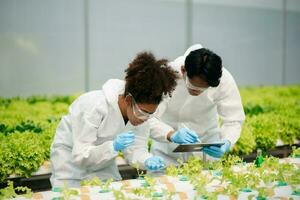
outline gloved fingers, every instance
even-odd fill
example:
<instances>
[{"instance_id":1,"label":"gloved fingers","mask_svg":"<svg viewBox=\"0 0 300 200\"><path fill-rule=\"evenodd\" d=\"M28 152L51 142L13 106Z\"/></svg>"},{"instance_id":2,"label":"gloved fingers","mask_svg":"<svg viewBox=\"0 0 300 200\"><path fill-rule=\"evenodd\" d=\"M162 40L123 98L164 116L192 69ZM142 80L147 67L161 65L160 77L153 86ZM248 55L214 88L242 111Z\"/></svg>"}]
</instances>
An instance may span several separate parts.
<instances>
[{"instance_id":1,"label":"gloved fingers","mask_svg":"<svg viewBox=\"0 0 300 200\"><path fill-rule=\"evenodd\" d=\"M150 166L154 166L155 164L156 163L152 160L148 161L147 165Z\"/></svg>"},{"instance_id":2,"label":"gloved fingers","mask_svg":"<svg viewBox=\"0 0 300 200\"><path fill-rule=\"evenodd\" d=\"M123 139L128 139L126 138L131 139L135 138L135 135L134 134L123 134L118 136Z\"/></svg>"},{"instance_id":3,"label":"gloved fingers","mask_svg":"<svg viewBox=\"0 0 300 200\"><path fill-rule=\"evenodd\" d=\"M155 156L152 157L147 159L145 163L146 164L146 168L150 170L156 170L160 169L165 168L164 160L161 157Z\"/></svg>"},{"instance_id":4,"label":"gloved fingers","mask_svg":"<svg viewBox=\"0 0 300 200\"><path fill-rule=\"evenodd\" d=\"M158 169L158 165L152 165L151 168L151 170L157 170Z\"/></svg>"},{"instance_id":5,"label":"gloved fingers","mask_svg":"<svg viewBox=\"0 0 300 200\"><path fill-rule=\"evenodd\" d=\"M197 135L196 137L193 135L189 133L186 133L185 137L187 137L193 140L193 141L197 139Z\"/></svg>"},{"instance_id":6,"label":"gloved fingers","mask_svg":"<svg viewBox=\"0 0 300 200\"><path fill-rule=\"evenodd\" d=\"M197 139L198 137L198 135L196 134L197 133L192 130L185 128L181 128L179 131L181 134L188 135L193 138Z\"/></svg>"},{"instance_id":7,"label":"gloved fingers","mask_svg":"<svg viewBox=\"0 0 300 200\"><path fill-rule=\"evenodd\" d=\"M160 169L164 169L166 167L165 163L160 163L159 168Z\"/></svg>"},{"instance_id":8,"label":"gloved fingers","mask_svg":"<svg viewBox=\"0 0 300 200\"><path fill-rule=\"evenodd\" d=\"M166 167L165 163L163 159L159 157L159 161L158 159L159 163L159 169L162 169Z\"/></svg>"},{"instance_id":9,"label":"gloved fingers","mask_svg":"<svg viewBox=\"0 0 300 200\"><path fill-rule=\"evenodd\" d=\"M123 144L123 147L126 148L132 144L130 143L128 144Z\"/></svg>"},{"instance_id":10,"label":"gloved fingers","mask_svg":"<svg viewBox=\"0 0 300 200\"><path fill-rule=\"evenodd\" d=\"M130 131L125 132L122 134L129 135L134 135L134 132L130 130Z\"/></svg>"},{"instance_id":11,"label":"gloved fingers","mask_svg":"<svg viewBox=\"0 0 300 200\"><path fill-rule=\"evenodd\" d=\"M184 139L183 137L183 143L194 143L194 140L193 139L189 137L185 137Z\"/></svg>"},{"instance_id":12,"label":"gloved fingers","mask_svg":"<svg viewBox=\"0 0 300 200\"><path fill-rule=\"evenodd\" d=\"M198 135L193 131L188 131L190 132L187 132L189 136L190 136L194 139L198 139Z\"/></svg>"},{"instance_id":13,"label":"gloved fingers","mask_svg":"<svg viewBox=\"0 0 300 200\"><path fill-rule=\"evenodd\" d=\"M204 152L209 150L209 147L203 147L202 149Z\"/></svg>"},{"instance_id":14,"label":"gloved fingers","mask_svg":"<svg viewBox=\"0 0 300 200\"><path fill-rule=\"evenodd\" d=\"M214 151L207 147L204 147L203 150L203 152L213 157L220 158L218 157L222 157L215 151Z\"/></svg>"},{"instance_id":15,"label":"gloved fingers","mask_svg":"<svg viewBox=\"0 0 300 200\"><path fill-rule=\"evenodd\" d=\"M128 142L122 141L118 143L122 145L124 146L127 146L133 143L134 142Z\"/></svg>"},{"instance_id":16,"label":"gloved fingers","mask_svg":"<svg viewBox=\"0 0 300 200\"><path fill-rule=\"evenodd\" d=\"M153 170L153 171L157 170L157 166L152 165L152 166L149 167L149 170Z\"/></svg>"},{"instance_id":17,"label":"gloved fingers","mask_svg":"<svg viewBox=\"0 0 300 200\"><path fill-rule=\"evenodd\" d=\"M209 149L217 152L222 152L221 147L214 146L210 146Z\"/></svg>"},{"instance_id":18,"label":"gloved fingers","mask_svg":"<svg viewBox=\"0 0 300 200\"><path fill-rule=\"evenodd\" d=\"M186 139L191 143L193 143L197 141L197 137L195 137L192 135L188 133L185 133L182 137L184 138L182 139Z\"/></svg>"},{"instance_id":19,"label":"gloved fingers","mask_svg":"<svg viewBox=\"0 0 300 200\"><path fill-rule=\"evenodd\" d=\"M185 133L189 131L187 128L180 128L177 132L181 133Z\"/></svg>"},{"instance_id":20,"label":"gloved fingers","mask_svg":"<svg viewBox=\"0 0 300 200\"><path fill-rule=\"evenodd\" d=\"M224 145L220 147L215 146L211 146L210 149L218 153L218 154L222 154L223 155L226 151L227 153L226 148Z\"/></svg>"},{"instance_id":21,"label":"gloved fingers","mask_svg":"<svg viewBox=\"0 0 300 200\"><path fill-rule=\"evenodd\" d=\"M122 144L117 142L115 142L113 146L114 146L114 150L116 151L120 151L124 149L125 148L127 147Z\"/></svg>"},{"instance_id":22,"label":"gloved fingers","mask_svg":"<svg viewBox=\"0 0 300 200\"><path fill-rule=\"evenodd\" d=\"M149 165L148 168L150 170L157 170L165 168L165 165L160 164L158 163L154 163L156 164Z\"/></svg>"},{"instance_id":23,"label":"gloved fingers","mask_svg":"<svg viewBox=\"0 0 300 200\"><path fill-rule=\"evenodd\" d=\"M129 138L125 137L127 138L118 138L120 142L121 141L126 141L124 142L130 141L134 141L136 139L134 138Z\"/></svg>"},{"instance_id":24,"label":"gloved fingers","mask_svg":"<svg viewBox=\"0 0 300 200\"><path fill-rule=\"evenodd\" d=\"M134 132L130 130L131 131L126 132L129 134L133 134L134 136Z\"/></svg>"},{"instance_id":25,"label":"gloved fingers","mask_svg":"<svg viewBox=\"0 0 300 200\"><path fill-rule=\"evenodd\" d=\"M125 139L124 139L119 140L123 143L132 143L136 140L127 138Z\"/></svg>"},{"instance_id":26,"label":"gloved fingers","mask_svg":"<svg viewBox=\"0 0 300 200\"><path fill-rule=\"evenodd\" d=\"M148 163L146 167L147 169L151 170L155 170L156 166L154 163Z\"/></svg>"},{"instance_id":27,"label":"gloved fingers","mask_svg":"<svg viewBox=\"0 0 300 200\"><path fill-rule=\"evenodd\" d=\"M132 142L126 142L124 143L123 141L122 145L126 147L130 146L130 145L134 143Z\"/></svg>"}]
</instances>

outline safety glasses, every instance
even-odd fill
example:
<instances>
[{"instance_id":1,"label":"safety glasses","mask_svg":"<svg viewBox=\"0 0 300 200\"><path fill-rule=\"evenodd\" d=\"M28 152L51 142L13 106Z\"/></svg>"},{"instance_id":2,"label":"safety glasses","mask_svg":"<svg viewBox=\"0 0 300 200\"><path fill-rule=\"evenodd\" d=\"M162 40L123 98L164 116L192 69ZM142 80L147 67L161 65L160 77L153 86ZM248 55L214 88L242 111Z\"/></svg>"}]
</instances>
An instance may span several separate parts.
<instances>
[{"instance_id":1,"label":"safety glasses","mask_svg":"<svg viewBox=\"0 0 300 200\"><path fill-rule=\"evenodd\" d=\"M153 113L148 113L140 109L135 100L133 96L129 93L129 96L133 97L132 98L132 107L133 113L135 116L136 117L139 119L143 120L147 120L153 116Z\"/></svg>"},{"instance_id":2,"label":"safety glasses","mask_svg":"<svg viewBox=\"0 0 300 200\"><path fill-rule=\"evenodd\" d=\"M199 87L194 85L190 82L188 76L187 78L187 73L184 73L183 78L185 82L187 88L189 88L189 89L201 92L203 92L209 88L210 87Z\"/></svg>"}]
</instances>

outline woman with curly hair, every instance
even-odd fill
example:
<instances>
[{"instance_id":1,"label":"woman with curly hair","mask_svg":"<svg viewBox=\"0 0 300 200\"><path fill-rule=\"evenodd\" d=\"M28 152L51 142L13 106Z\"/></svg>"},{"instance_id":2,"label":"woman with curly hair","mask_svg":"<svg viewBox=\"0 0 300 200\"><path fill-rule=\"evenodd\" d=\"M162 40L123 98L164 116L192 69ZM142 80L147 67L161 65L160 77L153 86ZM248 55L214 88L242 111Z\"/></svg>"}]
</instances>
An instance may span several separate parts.
<instances>
[{"instance_id":1,"label":"woman with curly hair","mask_svg":"<svg viewBox=\"0 0 300 200\"><path fill-rule=\"evenodd\" d=\"M158 106L164 96L170 96L176 85L177 73L167 66L167 59L156 60L152 53L143 52L137 55L135 59L131 62L126 70L125 80L112 79L107 81L103 86L101 90L92 91L82 95L71 104L68 114L62 118L57 128L55 137L51 147L51 156L52 172L51 181L52 187L59 187L64 185L64 182L68 182L68 185L74 187L79 186L81 180L90 179L96 176L102 180L106 180L110 178L117 180L121 179L116 163L115 159L119 151L122 151L126 160L131 164L138 164L141 169L157 170L164 167L164 161L160 157L151 155L147 150L147 142L149 134L149 126L147 120L152 117Z\"/></svg>"}]
</instances>

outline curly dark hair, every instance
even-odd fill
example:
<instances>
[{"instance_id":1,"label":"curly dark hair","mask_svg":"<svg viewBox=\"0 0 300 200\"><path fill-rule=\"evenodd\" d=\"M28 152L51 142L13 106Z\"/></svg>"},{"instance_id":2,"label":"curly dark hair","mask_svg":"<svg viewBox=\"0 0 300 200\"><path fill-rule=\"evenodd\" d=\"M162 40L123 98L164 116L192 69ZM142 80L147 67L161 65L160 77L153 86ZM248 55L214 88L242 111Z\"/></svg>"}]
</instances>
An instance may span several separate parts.
<instances>
[{"instance_id":1,"label":"curly dark hair","mask_svg":"<svg viewBox=\"0 0 300 200\"><path fill-rule=\"evenodd\" d=\"M204 48L202 48L193 51L189 53L185 60L185 68L187 72L187 74L189 78L193 78L194 76L198 76L208 83L208 85L212 87L216 87L219 85L221 76L222 76L222 61L221 57L216 54L208 49Z\"/></svg>"},{"instance_id":2,"label":"curly dark hair","mask_svg":"<svg viewBox=\"0 0 300 200\"><path fill-rule=\"evenodd\" d=\"M125 79L126 83L125 88L125 97L129 93L133 96L137 103L141 103L158 104L160 103L164 95L172 96L171 95L177 84L178 74L177 72L167 65L168 60L164 59L156 60L153 54L149 52L142 52L137 55L134 60L130 63L128 68L125 70L126 74Z\"/></svg>"}]
</instances>

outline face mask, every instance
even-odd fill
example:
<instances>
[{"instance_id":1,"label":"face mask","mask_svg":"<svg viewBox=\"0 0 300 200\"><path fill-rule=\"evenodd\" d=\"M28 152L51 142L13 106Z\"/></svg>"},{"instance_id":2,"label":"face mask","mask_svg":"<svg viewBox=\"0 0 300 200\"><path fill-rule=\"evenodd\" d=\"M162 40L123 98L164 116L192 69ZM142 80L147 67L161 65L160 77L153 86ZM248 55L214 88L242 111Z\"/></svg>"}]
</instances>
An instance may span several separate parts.
<instances>
[{"instance_id":1,"label":"face mask","mask_svg":"<svg viewBox=\"0 0 300 200\"><path fill-rule=\"evenodd\" d=\"M183 76L183 78L185 82L187 88L193 90L201 92L203 92L209 88L210 87L201 87L195 86L190 82L188 76L187 78L187 73L185 72Z\"/></svg>"}]
</instances>

